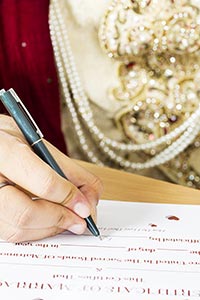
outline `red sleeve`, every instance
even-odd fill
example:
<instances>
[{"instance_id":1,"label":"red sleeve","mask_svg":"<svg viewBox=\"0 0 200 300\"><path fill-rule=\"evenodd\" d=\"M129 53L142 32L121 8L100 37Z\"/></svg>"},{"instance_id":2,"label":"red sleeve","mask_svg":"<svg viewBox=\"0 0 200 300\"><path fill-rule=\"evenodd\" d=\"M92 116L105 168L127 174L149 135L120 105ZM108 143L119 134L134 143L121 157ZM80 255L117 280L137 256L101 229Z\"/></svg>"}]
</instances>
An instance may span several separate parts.
<instances>
[{"instance_id":1,"label":"red sleeve","mask_svg":"<svg viewBox=\"0 0 200 300\"><path fill-rule=\"evenodd\" d=\"M0 87L5 89L14 88L29 110L46 138L63 152L67 152L61 128L61 120L59 94L59 90L57 77L49 31L48 22L48 18L49 0L0 0ZM4 109L0 105L0 113Z\"/></svg>"}]
</instances>

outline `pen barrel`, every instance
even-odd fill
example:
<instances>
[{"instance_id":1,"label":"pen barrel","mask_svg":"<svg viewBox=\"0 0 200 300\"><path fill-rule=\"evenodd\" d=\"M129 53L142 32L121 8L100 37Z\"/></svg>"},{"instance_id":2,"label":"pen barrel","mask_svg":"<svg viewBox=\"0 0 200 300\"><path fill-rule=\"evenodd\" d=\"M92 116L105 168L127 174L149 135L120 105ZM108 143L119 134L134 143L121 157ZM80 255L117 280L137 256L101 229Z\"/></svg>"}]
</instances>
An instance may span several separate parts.
<instances>
[{"instance_id":1,"label":"pen barrel","mask_svg":"<svg viewBox=\"0 0 200 300\"><path fill-rule=\"evenodd\" d=\"M55 170L58 174L62 176L62 177L67 179L66 175L63 172L51 154L46 146L42 140L39 140L38 142L33 145L32 146L32 147L34 151L38 156Z\"/></svg>"}]
</instances>

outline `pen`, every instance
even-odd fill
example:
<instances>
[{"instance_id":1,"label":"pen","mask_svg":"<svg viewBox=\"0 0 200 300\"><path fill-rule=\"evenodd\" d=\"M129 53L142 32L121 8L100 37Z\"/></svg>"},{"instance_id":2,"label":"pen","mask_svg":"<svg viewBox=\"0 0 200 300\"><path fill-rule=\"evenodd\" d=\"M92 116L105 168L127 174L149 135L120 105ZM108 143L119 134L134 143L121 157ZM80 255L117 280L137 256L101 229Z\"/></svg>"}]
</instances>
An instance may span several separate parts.
<instances>
[{"instance_id":1,"label":"pen","mask_svg":"<svg viewBox=\"0 0 200 300\"><path fill-rule=\"evenodd\" d=\"M29 144L37 155L50 166L60 175L66 179L67 179L66 175L63 172L43 142L43 135L35 122L25 106L12 88L7 91L6 92L3 88L0 92L0 99L8 112L13 118L22 132L26 139ZM87 227L94 236L100 236L100 233L91 216L88 216L85 220L87 224Z\"/></svg>"}]
</instances>

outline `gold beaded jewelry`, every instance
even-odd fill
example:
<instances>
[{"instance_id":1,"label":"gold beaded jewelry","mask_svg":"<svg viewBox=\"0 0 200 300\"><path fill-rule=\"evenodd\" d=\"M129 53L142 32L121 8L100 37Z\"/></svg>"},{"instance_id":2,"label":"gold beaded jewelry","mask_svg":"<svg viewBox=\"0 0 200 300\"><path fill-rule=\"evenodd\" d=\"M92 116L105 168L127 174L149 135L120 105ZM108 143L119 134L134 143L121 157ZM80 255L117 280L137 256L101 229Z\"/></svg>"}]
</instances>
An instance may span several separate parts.
<instances>
[{"instance_id":1,"label":"gold beaded jewelry","mask_svg":"<svg viewBox=\"0 0 200 300\"><path fill-rule=\"evenodd\" d=\"M200 61L199 57L200 51L200 9L189 1L166 1L162 5L156 0L148 1L114 0L106 12L100 25L99 38L102 49L110 58L122 61L119 70L119 85L111 90L111 97L124 102L124 107L116 114L115 119L118 126L127 138L138 145L164 137L175 129L187 119L199 106L199 72ZM187 153L191 153L199 144L199 133L194 142L190 145L189 149L161 167L171 179L195 187L199 186L199 175L192 168L186 167ZM141 157L154 156L172 143L174 139L166 141L161 147L153 147L141 153ZM170 173L170 166L173 171Z\"/></svg>"},{"instance_id":2,"label":"gold beaded jewelry","mask_svg":"<svg viewBox=\"0 0 200 300\"><path fill-rule=\"evenodd\" d=\"M50 31L60 80L67 107L71 114L75 129L82 149L90 161L99 164L113 163L113 165L131 171L146 169L156 167L160 168L171 180L194 187L199 187L200 182L198 173L188 162L188 157L200 144L200 135L199 76L199 44L200 20L199 7L189 0L177 1L167 0L163 3L157 0L113 0L101 21L99 32L99 38L102 49L110 58L121 61L118 73L119 85L110 90L110 96L123 105L116 114L114 120L118 129L124 136L123 140L111 139L97 127L89 101L83 89L79 78L69 40L67 30L64 25L62 13L57 0L52 0L50 11ZM91 147L85 135L84 128L95 146L98 151ZM137 162L133 158L133 153L137 154Z\"/></svg>"}]
</instances>

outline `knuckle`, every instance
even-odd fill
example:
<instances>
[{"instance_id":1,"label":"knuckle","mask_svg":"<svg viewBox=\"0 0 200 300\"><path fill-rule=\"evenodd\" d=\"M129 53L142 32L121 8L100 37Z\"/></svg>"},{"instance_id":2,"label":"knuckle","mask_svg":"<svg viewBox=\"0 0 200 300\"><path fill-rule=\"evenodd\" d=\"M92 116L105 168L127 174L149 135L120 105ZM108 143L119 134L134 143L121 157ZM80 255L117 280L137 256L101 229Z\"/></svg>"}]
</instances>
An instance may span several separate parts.
<instances>
[{"instance_id":1,"label":"knuckle","mask_svg":"<svg viewBox=\"0 0 200 300\"><path fill-rule=\"evenodd\" d=\"M14 152L18 151L16 152L20 153L21 149L23 150L24 149L26 150L28 146L28 145L22 142L21 138L20 138L17 136L10 136L10 147L11 153Z\"/></svg>"},{"instance_id":2,"label":"knuckle","mask_svg":"<svg viewBox=\"0 0 200 300\"><path fill-rule=\"evenodd\" d=\"M51 195L51 194L55 188L56 183L57 179L57 178L54 172L52 171L47 174L46 173L44 178L42 178L42 184L40 184L40 185L42 189L39 191L38 192L39 196L45 199L46 198L50 195Z\"/></svg>"},{"instance_id":3,"label":"knuckle","mask_svg":"<svg viewBox=\"0 0 200 300\"><path fill-rule=\"evenodd\" d=\"M15 162L16 166L20 163L20 167L23 167L23 165L26 155L27 151L30 151L30 147L19 138L20 137L15 136L11 136L10 138L10 142L7 143L7 149L3 149L4 153L2 153L2 160L3 158L2 166L6 166L6 170L9 165L9 161L12 161L13 163L13 158L15 158L14 164ZM6 156L6 157L4 156L5 154Z\"/></svg>"},{"instance_id":4,"label":"knuckle","mask_svg":"<svg viewBox=\"0 0 200 300\"><path fill-rule=\"evenodd\" d=\"M10 135L9 133L2 131L0 131L0 137L1 145L3 145L4 146L0 148L0 151L1 165L3 164L7 164L9 160L9 157L13 155L14 152L15 156L17 152L18 154L18 147L21 143L22 144L21 140L19 137Z\"/></svg>"},{"instance_id":5,"label":"knuckle","mask_svg":"<svg viewBox=\"0 0 200 300\"><path fill-rule=\"evenodd\" d=\"M68 188L67 193L63 201L59 202L62 205L66 205L69 201L70 203L71 199L75 198L77 194L78 190L74 185L69 182L68 183Z\"/></svg>"},{"instance_id":6,"label":"knuckle","mask_svg":"<svg viewBox=\"0 0 200 300\"><path fill-rule=\"evenodd\" d=\"M94 190L98 195L99 196L100 196L103 190L103 184L99 177L98 177L94 175L92 176L94 176L92 184Z\"/></svg>"}]
</instances>

